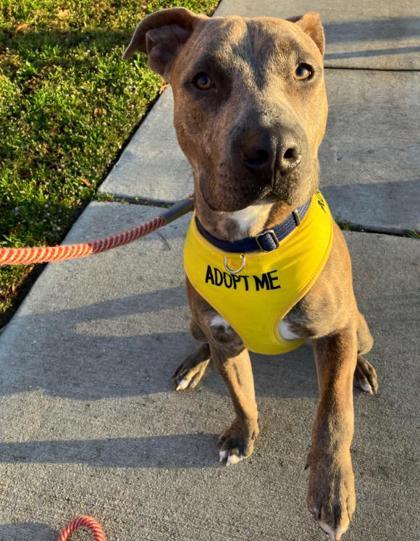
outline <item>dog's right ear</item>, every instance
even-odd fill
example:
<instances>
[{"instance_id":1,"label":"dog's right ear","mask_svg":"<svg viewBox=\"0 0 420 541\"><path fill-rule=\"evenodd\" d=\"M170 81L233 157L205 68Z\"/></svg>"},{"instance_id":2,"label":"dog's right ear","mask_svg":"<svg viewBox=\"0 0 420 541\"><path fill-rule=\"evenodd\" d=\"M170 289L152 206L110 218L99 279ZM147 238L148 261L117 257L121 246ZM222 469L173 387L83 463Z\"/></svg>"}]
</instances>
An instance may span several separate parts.
<instances>
[{"instance_id":1,"label":"dog's right ear","mask_svg":"<svg viewBox=\"0 0 420 541\"><path fill-rule=\"evenodd\" d=\"M324 31L319 13L315 12L307 12L304 16L293 17L287 20L293 22L300 27L303 32L310 36L320 51L322 55L324 55L325 49L325 36Z\"/></svg>"},{"instance_id":2,"label":"dog's right ear","mask_svg":"<svg viewBox=\"0 0 420 541\"><path fill-rule=\"evenodd\" d=\"M143 19L137 27L133 35L130 43L124 53L123 58L127 59L132 57L136 51L141 51L148 54L150 68L167 78L172 62L191 35L197 23L208 17L201 15L197 15L185 8L172 8L162 10L147 16Z\"/></svg>"}]
</instances>

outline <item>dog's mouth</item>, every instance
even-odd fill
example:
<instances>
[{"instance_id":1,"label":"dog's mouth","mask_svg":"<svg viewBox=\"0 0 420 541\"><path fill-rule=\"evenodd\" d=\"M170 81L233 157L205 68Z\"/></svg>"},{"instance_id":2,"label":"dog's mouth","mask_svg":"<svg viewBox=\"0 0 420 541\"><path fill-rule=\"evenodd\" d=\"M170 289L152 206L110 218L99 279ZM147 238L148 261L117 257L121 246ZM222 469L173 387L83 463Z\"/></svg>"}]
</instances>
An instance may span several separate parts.
<instances>
[{"instance_id":1,"label":"dog's mouth","mask_svg":"<svg viewBox=\"0 0 420 541\"><path fill-rule=\"evenodd\" d=\"M286 175L275 169L274 175L257 177L246 174L243 170L237 173L228 169L218 171L216 176L209 175L204 172L198 175L198 184L203 202L211 212L232 212L239 211L247 207L257 205L263 202L280 203L293 207L303 203L312 193L318 177L316 164L306 160L299 169L291 172Z\"/></svg>"},{"instance_id":2,"label":"dog's mouth","mask_svg":"<svg viewBox=\"0 0 420 541\"><path fill-rule=\"evenodd\" d=\"M242 210L249 206L265 203L273 203L279 200L272 188L268 186L260 190L257 195L246 195L242 197L238 197L238 192L235 192L233 197L230 197L226 192L220 201L214 200L206 194L204 190L201 190L202 197L207 207L214 212L233 212Z\"/></svg>"}]
</instances>

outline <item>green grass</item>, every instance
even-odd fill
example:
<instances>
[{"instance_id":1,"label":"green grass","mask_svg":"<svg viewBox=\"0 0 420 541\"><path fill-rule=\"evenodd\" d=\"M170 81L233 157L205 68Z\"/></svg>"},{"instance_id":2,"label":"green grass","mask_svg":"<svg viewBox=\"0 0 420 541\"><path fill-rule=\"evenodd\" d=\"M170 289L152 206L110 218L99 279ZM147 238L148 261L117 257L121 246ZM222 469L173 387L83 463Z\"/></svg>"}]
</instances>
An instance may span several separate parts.
<instances>
[{"instance_id":1,"label":"green grass","mask_svg":"<svg viewBox=\"0 0 420 541\"><path fill-rule=\"evenodd\" d=\"M134 0L0 0L0 246L19 246L57 243L62 239L82 207L91 199L119 151L161 88L162 81L146 67L146 59L142 56L129 63L121 60L121 56L135 26L144 15L161 8L182 5L195 11L212 13L219 0L154 0L147 2ZM18 297L22 285L32 269L27 267L0 268L0 326L6 319Z\"/></svg>"}]
</instances>

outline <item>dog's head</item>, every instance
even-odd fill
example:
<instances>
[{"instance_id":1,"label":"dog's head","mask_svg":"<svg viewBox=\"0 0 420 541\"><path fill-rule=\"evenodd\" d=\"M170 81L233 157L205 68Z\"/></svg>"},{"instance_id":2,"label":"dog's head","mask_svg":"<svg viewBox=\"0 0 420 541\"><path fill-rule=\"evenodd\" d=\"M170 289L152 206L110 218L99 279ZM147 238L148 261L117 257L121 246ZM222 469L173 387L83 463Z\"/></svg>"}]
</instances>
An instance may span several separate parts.
<instances>
[{"instance_id":1,"label":"dog's head","mask_svg":"<svg viewBox=\"0 0 420 541\"><path fill-rule=\"evenodd\" d=\"M125 53L125 57L131 57L138 49L148 54L150 67L162 75L172 86L175 104L174 121L179 143L191 164L195 173L196 191L212 210L236 211L266 198L284 202L295 207L306 201L318 186L318 149L325 131L327 116L327 104L323 71L324 33L318 14L311 12L292 21L275 18L209 17L194 14L184 8L173 8L149 15L139 24Z\"/></svg>"}]
</instances>

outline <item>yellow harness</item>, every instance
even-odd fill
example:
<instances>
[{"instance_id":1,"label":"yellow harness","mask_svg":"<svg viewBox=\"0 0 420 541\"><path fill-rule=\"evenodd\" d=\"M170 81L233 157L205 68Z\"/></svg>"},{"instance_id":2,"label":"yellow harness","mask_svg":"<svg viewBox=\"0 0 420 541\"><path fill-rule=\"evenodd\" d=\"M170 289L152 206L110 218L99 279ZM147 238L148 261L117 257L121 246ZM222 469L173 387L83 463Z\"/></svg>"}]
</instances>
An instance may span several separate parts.
<instances>
[{"instance_id":1,"label":"yellow harness","mask_svg":"<svg viewBox=\"0 0 420 541\"><path fill-rule=\"evenodd\" d=\"M264 354L276 354L285 353L299 347L305 340L299 339L287 340L281 336L279 328L280 322L299 300L309 291L321 272L328 258L332 243L333 221L328 205L321 194L317 193L313 197L307 212L300 224L280 243L279 247L270 252L252 252L241 254L224 252L211 244L197 229L195 215L191 220L184 248L184 265L186 274L191 284L206 301L223 317L242 339L246 347L251 351ZM244 265L236 275L234 269L239 269Z\"/></svg>"}]
</instances>

